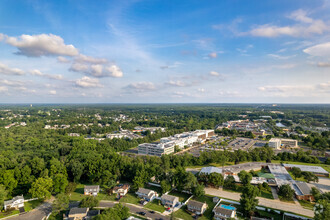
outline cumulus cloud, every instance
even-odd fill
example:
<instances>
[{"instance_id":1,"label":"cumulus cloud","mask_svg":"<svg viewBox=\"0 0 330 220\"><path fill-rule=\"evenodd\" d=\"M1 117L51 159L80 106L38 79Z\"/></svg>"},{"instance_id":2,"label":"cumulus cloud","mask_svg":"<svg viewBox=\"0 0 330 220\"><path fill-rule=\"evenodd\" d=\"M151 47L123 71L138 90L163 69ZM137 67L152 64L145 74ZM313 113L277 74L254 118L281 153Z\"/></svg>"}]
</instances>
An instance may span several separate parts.
<instances>
[{"instance_id":1,"label":"cumulus cloud","mask_svg":"<svg viewBox=\"0 0 330 220\"><path fill-rule=\"evenodd\" d=\"M322 34L325 32L330 30L330 27L325 24L323 20L315 20L307 16L307 12L302 10L297 10L299 11L295 11L288 16L289 18L299 22L300 23L290 26L279 26L270 24L266 24L258 26L249 31L249 34L253 36L264 37L270 37L268 38L283 36L299 37L304 36L308 36L316 34Z\"/></svg>"},{"instance_id":2,"label":"cumulus cloud","mask_svg":"<svg viewBox=\"0 0 330 220\"><path fill-rule=\"evenodd\" d=\"M11 68L6 65L2 63L0 63L0 74L9 75L23 75L25 74L23 70L16 68Z\"/></svg>"},{"instance_id":3,"label":"cumulus cloud","mask_svg":"<svg viewBox=\"0 0 330 220\"><path fill-rule=\"evenodd\" d=\"M51 95L56 95L57 93L57 91L55 90L50 90L49 93Z\"/></svg>"},{"instance_id":4,"label":"cumulus cloud","mask_svg":"<svg viewBox=\"0 0 330 220\"><path fill-rule=\"evenodd\" d=\"M198 88L197 91L200 92L205 92L205 89L203 88Z\"/></svg>"},{"instance_id":5,"label":"cumulus cloud","mask_svg":"<svg viewBox=\"0 0 330 220\"><path fill-rule=\"evenodd\" d=\"M59 36L51 34L42 34L38 35L22 35L19 37L6 37L6 43L15 47L19 50L15 54L24 55L30 57L53 56L74 56L78 55L78 50L73 45L69 45L65 44L63 39Z\"/></svg>"},{"instance_id":6,"label":"cumulus cloud","mask_svg":"<svg viewBox=\"0 0 330 220\"><path fill-rule=\"evenodd\" d=\"M215 52L213 52L207 55L211 58L216 58L217 57L217 53Z\"/></svg>"},{"instance_id":7,"label":"cumulus cloud","mask_svg":"<svg viewBox=\"0 0 330 220\"><path fill-rule=\"evenodd\" d=\"M140 92L151 91L156 89L155 85L151 82L135 82L137 83L132 83L125 87L126 89L130 89L136 91L136 92Z\"/></svg>"},{"instance_id":8,"label":"cumulus cloud","mask_svg":"<svg viewBox=\"0 0 330 220\"><path fill-rule=\"evenodd\" d=\"M173 80L171 80L165 83L168 85L178 87L183 87L188 86L188 84L184 82L179 80L175 81Z\"/></svg>"},{"instance_id":9,"label":"cumulus cloud","mask_svg":"<svg viewBox=\"0 0 330 220\"><path fill-rule=\"evenodd\" d=\"M7 92L8 90L8 88L4 86L0 86L0 92Z\"/></svg>"},{"instance_id":10,"label":"cumulus cloud","mask_svg":"<svg viewBox=\"0 0 330 220\"><path fill-rule=\"evenodd\" d=\"M330 57L330 42L326 42L326 43L319 44L311 47L308 47L302 51L308 54L313 56Z\"/></svg>"},{"instance_id":11,"label":"cumulus cloud","mask_svg":"<svg viewBox=\"0 0 330 220\"><path fill-rule=\"evenodd\" d=\"M63 79L63 76L59 74L55 75L42 73L40 70L36 69L32 70L30 72L31 75L43 77L47 78L52 79L60 80Z\"/></svg>"},{"instance_id":12,"label":"cumulus cloud","mask_svg":"<svg viewBox=\"0 0 330 220\"><path fill-rule=\"evenodd\" d=\"M312 96L317 96L321 93L330 93L330 81L327 82L314 85L270 85L258 87L258 90L262 92L267 95L284 97L295 96L299 97Z\"/></svg>"},{"instance_id":13,"label":"cumulus cloud","mask_svg":"<svg viewBox=\"0 0 330 220\"><path fill-rule=\"evenodd\" d=\"M106 59L100 58L96 58L88 56L82 55L78 55L74 60L74 61L69 69L71 71L76 72L80 72L96 77L110 77L119 78L123 76L123 72L121 70L118 66L114 64L110 64Z\"/></svg>"},{"instance_id":14,"label":"cumulus cloud","mask_svg":"<svg viewBox=\"0 0 330 220\"><path fill-rule=\"evenodd\" d=\"M75 83L78 87L89 88L96 88L98 87L99 88L104 86L100 84L98 79L94 78L89 78L91 77L84 76L84 77L75 81Z\"/></svg>"},{"instance_id":15,"label":"cumulus cloud","mask_svg":"<svg viewBox=\"0 0 330 220\"><path fill-rule=\"evenodd\" d=\"M2 79L1 81L0 79L0 84L3 85L13 87L20 87L24 86L25 83L21 81L13 80Z\"/></svg>"},{"instance_id":16,"label":"cumulus cloud","mask_svg":"<svg viewBox=\"0 0 330 220\"><path fill-rule=\"evenodd\" d=\"M57 61L60 63L68 63L71 61L65 57L61 56L59 56L58 58L57 56Z\"/></svg>"}]
</instances>

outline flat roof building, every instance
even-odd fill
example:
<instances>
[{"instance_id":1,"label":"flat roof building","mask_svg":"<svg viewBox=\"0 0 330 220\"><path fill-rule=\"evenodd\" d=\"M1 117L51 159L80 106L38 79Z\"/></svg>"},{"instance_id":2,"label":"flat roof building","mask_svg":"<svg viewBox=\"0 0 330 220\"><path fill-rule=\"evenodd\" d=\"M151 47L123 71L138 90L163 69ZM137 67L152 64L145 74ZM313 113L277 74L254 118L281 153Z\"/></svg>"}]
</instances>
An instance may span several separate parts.
<instances>
[{"instance_id":1,"label":"flat roof building","mask_svg":"<svg viewBox=\"0 0 330 220\"><path fill-rule=\"evenodd\" d=\"M301 171L311 172L315 174L315 175L322 176L327 176L328 178L329 174L324 168L323 168L319 166L300 165L292 164L283 164L284 167L288 169L292 169L294 167L300 168Z\"/></svg>"},{"instance_id":2,"label":"flat roof building","mask_svg":"<svg viewBox=\"0 0 330 220\"><path fill-rule=\"evenodd\" d=\"M139 145L138 148L138 154L142 155L161 156L164 154L169 154L174 153L174 146L175 146L174 142L168 142L166 143L144 143Z\"/></svg>"}]
</instances>

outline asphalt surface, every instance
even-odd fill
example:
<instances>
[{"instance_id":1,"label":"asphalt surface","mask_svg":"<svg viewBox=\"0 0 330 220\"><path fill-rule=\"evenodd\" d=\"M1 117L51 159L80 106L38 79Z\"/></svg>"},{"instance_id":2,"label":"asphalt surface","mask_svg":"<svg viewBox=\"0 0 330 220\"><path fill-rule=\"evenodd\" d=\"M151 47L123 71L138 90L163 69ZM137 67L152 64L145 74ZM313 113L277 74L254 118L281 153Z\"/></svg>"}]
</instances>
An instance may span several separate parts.
<instances>
[{"instance_id":1,"label":"asphalt surface","mask_svg":"<svg viewBox=\"0 0 330 220\"><path fill-rule=\"evenodd\" d=\"M41 220L47 216L52 210L51 203L47 202L45 202L39 206L35 209L29 212L22 214L20 214L19 216L15 216L7 219L14 220Z\"/></svg>"},{"instance_id":2,"label":"asphalt surface","mask_svg":"<svg viewBox=\"0 0 330 220\"><path fill-rule=\"evenodd\" d=\"M151 219L158 219L160 218L166 220L170 220L170 218L169 216L165 216L160 214L156 212L153 214L151 213L147 210L142 207L138 207L133 205L127 204L122 204L125 206L129 208L131 213L137 214L137 212L145 212L146 214L146 215L142 217L147 217ZM109 208L113 207L117 203L109 201L100 201L99 206L99 208Z\"/></svg>"}]
</instances>

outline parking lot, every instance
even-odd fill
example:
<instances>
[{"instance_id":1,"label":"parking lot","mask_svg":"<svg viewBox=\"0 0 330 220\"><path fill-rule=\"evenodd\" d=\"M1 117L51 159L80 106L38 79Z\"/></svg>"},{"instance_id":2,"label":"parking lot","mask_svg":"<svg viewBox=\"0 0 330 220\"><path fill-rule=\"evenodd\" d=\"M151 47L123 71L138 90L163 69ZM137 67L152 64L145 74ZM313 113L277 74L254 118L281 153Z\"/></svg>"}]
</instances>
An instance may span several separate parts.
<instances>
[{"instance_id":1,"label":"parking lot","mask_svg":"<svg viewBox=\"0 0 330 220\"><path fill-rule=\"evenodd\" d=\"M228 148L234 151L235 150L241 149L242 150L247 151L254 145L256 141L252 139L246 138L236 138L236 139L229 142L227 147L225 148L229 149Z\"/></svg>"}]
</instances>

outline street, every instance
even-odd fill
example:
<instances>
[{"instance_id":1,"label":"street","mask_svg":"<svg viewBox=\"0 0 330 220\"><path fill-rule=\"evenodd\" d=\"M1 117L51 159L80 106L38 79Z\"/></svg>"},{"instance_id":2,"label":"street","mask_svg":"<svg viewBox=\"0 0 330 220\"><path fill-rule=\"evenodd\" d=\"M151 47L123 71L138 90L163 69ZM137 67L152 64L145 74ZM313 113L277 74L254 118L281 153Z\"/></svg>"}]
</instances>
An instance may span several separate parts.
<instances>
[{"instance_id":1,"label":"street","mask_svg":"<svg viewBox=\"0 0 330 220\"><path fill-rule=\"evenodd\" d=\"M45 202L43 203L35 209L31 211L21 215L17 216L15 216L8 219L12 220L41 220L47 216L51 211L52 210L51 205L51 203L47 202Z\"/></svg>"},{"instance_id":2,"label":"street","mask_svg":"<svg viewBox=\"0 0 330 220\"><path fill-rule=\"evenodd\" d=\"M165 219L169 220L170 218L170 217L162 215L156 212L153 214L151 213L147 210L142 207L137 206L139 205L123 204L125 206L129 208L131 213L137 214L135 213L140 212L144 212L147 214L143 217L147 217L153 219L158 219L160 218L165 220ZM109 201L101 200L98 208L110 208L114 206L114 205L119 202L115 202Z\"/></svg>"}]
</instances>

